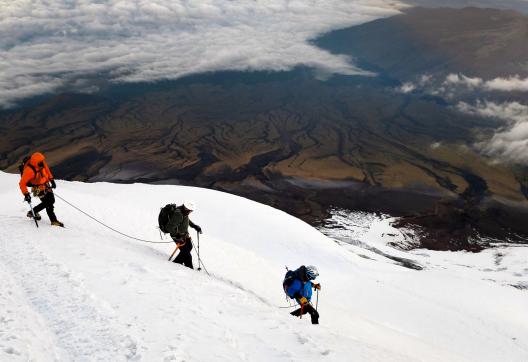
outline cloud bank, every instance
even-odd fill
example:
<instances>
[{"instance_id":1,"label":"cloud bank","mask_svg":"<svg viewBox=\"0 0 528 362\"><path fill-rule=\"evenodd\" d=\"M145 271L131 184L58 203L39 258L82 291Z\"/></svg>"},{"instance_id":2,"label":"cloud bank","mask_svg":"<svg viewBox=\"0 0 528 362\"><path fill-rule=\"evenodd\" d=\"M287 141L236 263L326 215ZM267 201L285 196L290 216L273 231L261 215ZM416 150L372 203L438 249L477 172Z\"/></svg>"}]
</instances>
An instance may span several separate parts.
<instances>
[{"instance_id":1,"label":"cloud bank","mask_svg":"<svg viewBox=\"0 0 528 362\"><path fill-rule=\"evenodd\" d=\"M506 92L516 92L516 99L525 99L523 92L528 92L528 78L522 78L518 75L503 77L487 80L477 77L469 77L463 74L457 74L453 73L443 77L434 77L430 75L422 75L412 82L407 82L394 90L403 93L413 92L443 97L453 103L456 110L463 113L479 117L491 118L503 121L502 125L495 129L491 136L487 135L485 140L474 143L474 149L498 162L510 162L528 165L528 106L516 101L499 102L488 100L484 101L477 99L481 96L492 99L499 94L501 100L509 96Z\"/></svg>"},{"instance_id":2,"label":"cloud bank","mask_svg":"<svg viewBox=\"0 0 528 362\"><path fill-rule=\"evenodd\" d=\"M465 113L479 116L499 119L505 122L504 126L498 129L492 137L486 141L480 142L475 145L480 151L489 156L501 161L511 161L524 164L528 164L528 106L515 102L507 102L503 103L487 102L478 101L475 106L464 102L459 102L457 106L458 110Z\"/></svg>"},{"instance_id":3,"label":"cloud bank","mask_svg":"<svg viewBox=\"0 0 528 362\"><path fill-rule=\"evenodd\" d=\"M386 0L186 0L130 0L124 1L52 0L44 2L16 1L0 1L0 106L6 107L23 98L53 91L72 84L84 84L83 80L103 76L110 82L149 81L178 78L190 74L222 70L288 70L298 65L310 66L327 73L354 74L365 74L346 57L331 54L310 44L309 40L324 32L395 14L400 4Z\"/></svg>"}]
</instances>

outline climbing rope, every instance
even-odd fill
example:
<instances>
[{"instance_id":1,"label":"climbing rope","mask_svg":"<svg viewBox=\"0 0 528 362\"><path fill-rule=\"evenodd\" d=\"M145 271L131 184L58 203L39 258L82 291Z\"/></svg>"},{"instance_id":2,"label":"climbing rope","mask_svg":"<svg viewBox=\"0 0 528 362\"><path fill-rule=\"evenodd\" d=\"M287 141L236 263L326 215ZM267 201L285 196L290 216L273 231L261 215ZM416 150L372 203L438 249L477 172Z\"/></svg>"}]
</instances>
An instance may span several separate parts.
<instances>
[{"instance_id":1,"label":"climbing rope","mask_svg":"<svg viewBox=\"0 0 528 362\"><path fill-rule=\"evenodd\" d=\"M297 306L295 305L291 305L289 306L279 306L276 308L284 309L297 308Z\"/></svg>"},{"instance_id":2,"label":"climbing rope","mask_svg":"<svg viewBox=\"0 0 528 362\"><path fill-rule=\"evenodd\" d=\"M134 240L147 243L154 243L159 244L172 243L175 241L152 241L139 238L126 234L106 224L89 214L73 204L69 202L60 196L58 194L54 193L55 196L63 201L67 204L88 217L105 227L121 235ZM208 276L210 276L210 274L207 270L203 262L200 257L199 253L197 251L197 257L203 268ZM194 246L194 244L191 239L192 244L194 249L197 250Z\"/></svg>"},{"instance_id":3,"label":"climbing rope","mask_svg":"<svg viewBox=\"0 0 528 362\"><path fill-rule=\"evenodd\" d=\"M173 241L152 241L139 238L126 234L102 222L81 209L73 204L69 202L57 194L55 192L54 195L63 201L67 204L85 215L101 225L113 231L114 232L126 237L140 242L158 244L173 243Z\"/></svg>"}]
</instances>

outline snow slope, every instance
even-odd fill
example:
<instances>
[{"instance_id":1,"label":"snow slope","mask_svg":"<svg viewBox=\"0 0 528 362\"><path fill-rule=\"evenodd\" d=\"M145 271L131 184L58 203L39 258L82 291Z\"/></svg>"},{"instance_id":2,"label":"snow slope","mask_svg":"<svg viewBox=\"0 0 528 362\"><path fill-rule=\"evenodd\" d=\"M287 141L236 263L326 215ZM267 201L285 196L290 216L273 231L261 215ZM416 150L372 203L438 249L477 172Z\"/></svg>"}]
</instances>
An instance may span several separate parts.
<instances>
[{"instance_id":1,"label":"snow slope","mask_svg":"<svg viewBox=\"0 0 528 362\"><path fill-rule=\"evenodd\" d=\"M18 176L0 172L0 361L6 361L161 361L373 361L524 361L528 360L528 291L480 278L478 273L466 273L437 257L418 252L410 253L410 257L421 258L425 269L417 271L401 267L367 249L335 242L296 218L267 206L221 192L190 187L158 185L58 182L57 194L110 225L140 238L159 240L156 221L159 208L167 203L193 199L199 208L190 217L204 229L200 242L202 258L211 276L167 262L173 244L148 244L124 238L92 221L60 200L56 204L56 213L67 229L51 227L45 214L38 230L25 216L27 209L17 188ZM302 264L313 264L319 267L323 288L319 297L320 325L312 327L307 316L300 320L289 315L281 284L285 265L294 268ZM510 252L521 258L528 256L525 247ZM460 260L469 257L462 252ZM458 254L448 256L458 260Z\"/></svg>"}]
</instances>

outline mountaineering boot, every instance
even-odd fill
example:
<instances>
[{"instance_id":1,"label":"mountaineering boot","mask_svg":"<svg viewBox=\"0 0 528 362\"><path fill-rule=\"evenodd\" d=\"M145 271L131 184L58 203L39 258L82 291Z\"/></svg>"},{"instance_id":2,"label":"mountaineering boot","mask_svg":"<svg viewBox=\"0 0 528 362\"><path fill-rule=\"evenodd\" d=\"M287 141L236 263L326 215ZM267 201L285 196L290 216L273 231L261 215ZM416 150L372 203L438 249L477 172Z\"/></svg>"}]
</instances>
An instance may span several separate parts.
<instances>
[{"instance_id":1,"label":"mountaineering boot","mask_svg":"<svg viewBox=\"0 0 528 362\"><path fill-rule=\"evenodd\" d=\"M51 224L53 226L57 226L64 227L64 224L61 222L57 220L58 221L52 221Z\"/></svg>"},{"instance_id":2,"label":"mountaineering boot","mask_svg":"<svg viewBox=\"0 0 528 362\"><path fill-rule=\"evenodd\" d=\"M35 219L37 220L41 220L41 215L40 217L39 213L35 213ZM33 215L31 211L30 210L27 214L28 219L29 218L33 218Z\"/></svg>"},{"instance_id":3,"label":"mountaineering boot","mask_svg":"<svg viewBox=\"0 0 528 362\"><path fill-rule=\"evenodd\" d=\"M311 317L311 323L314 324L319 324L319 316L317 315L312 314Z\"/></svg>"}]
</instances>

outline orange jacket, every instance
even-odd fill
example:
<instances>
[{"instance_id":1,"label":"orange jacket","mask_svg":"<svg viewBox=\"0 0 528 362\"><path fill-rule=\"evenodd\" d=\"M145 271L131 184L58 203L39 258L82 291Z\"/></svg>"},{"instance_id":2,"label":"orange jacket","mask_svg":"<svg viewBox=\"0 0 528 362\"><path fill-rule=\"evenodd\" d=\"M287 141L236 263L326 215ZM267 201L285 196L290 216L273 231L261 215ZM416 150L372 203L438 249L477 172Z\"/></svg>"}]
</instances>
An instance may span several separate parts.
<instances>
[{"instance_id":1,"label":"orange jacket","mask_svg":"<svg viewBox=\"0 0 528 362\"><path fill-rule=\"evenodd\" d=\"M19 183L20 188L23 194L29 193L27 188L28 184L36 187L40 189L44 189L47 183L53 179L53 176L46 162L43 154L39 152L35 152L25 166L23 170L22 177Z\"/></svg>"}]
</instances>

